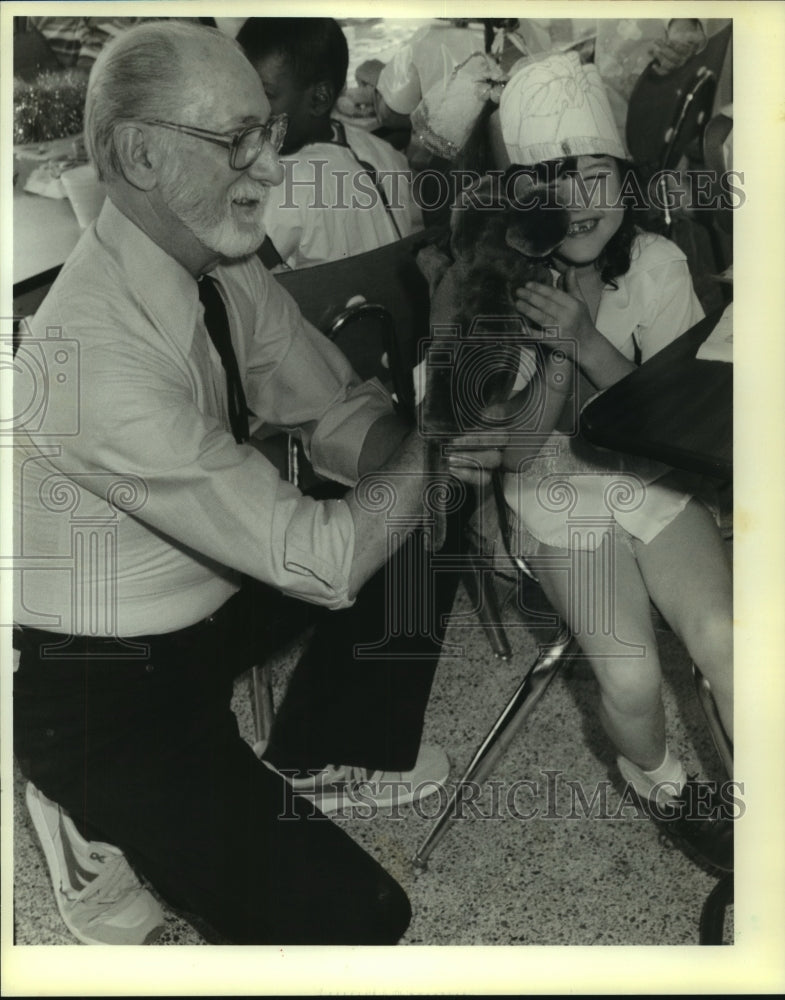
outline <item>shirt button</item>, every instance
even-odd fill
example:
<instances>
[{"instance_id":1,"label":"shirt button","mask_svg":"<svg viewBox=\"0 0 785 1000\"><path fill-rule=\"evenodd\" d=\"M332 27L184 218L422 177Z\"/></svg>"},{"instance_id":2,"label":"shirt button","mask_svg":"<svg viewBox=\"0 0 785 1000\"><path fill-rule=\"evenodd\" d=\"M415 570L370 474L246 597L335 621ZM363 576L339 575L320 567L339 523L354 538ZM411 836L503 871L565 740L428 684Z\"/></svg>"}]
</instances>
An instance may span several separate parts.
<instances>
[{"instance_id":1,"label":"shirt button","mask_svg":"<svg viewBox=\"0 0 785 1000\"><path fill-rule=\"evenodd\" d=\"M215 615L210 615L204 620L206 624L212 624L216 621Z\"/></svg>"},{"instance_id":2,"label":"shirt button","mask_svg":"<svg viewBox=\"0 0 785 1000\"><path fill-rule=\"evenodd\" d=\"M54 737L55 733L54 729L49 728L45 730L45 735L50 738Z\"/></svg>"},{"instance_id":3,"label":"shirt button","mask_svg":"<svg viewBox=\"0 0 785 1000\"><path fill-rule=\"evenodd\" d=\"M154 670L154 666L152 663L149 663L145 664L145 671L148 673L152 673Z\"/></svg>"}]
</instances>

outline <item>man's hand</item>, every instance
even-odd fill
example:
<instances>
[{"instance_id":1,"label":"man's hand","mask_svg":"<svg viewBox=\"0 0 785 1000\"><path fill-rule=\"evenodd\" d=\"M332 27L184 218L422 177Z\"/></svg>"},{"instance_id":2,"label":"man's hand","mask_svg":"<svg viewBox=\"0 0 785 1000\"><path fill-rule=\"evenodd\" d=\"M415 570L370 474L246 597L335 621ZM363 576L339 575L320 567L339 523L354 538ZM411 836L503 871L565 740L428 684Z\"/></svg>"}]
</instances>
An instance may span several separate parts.
<instances>
[{"instance_id":1,"label":"man's hand","mask_svg":"<svg viewBox=\"0 0 785 1000\"><path fill-rule=\"evenodd\" d=\"M488 427L457 436L445 447L446 465L450 472L469 485L480 486L490 482L492 471L501 466L503 452L509 440L510 432L504 425L507 414L507 404L496 404L486 408L485 413L489 420Z\"/></svg>"}]
</instances>

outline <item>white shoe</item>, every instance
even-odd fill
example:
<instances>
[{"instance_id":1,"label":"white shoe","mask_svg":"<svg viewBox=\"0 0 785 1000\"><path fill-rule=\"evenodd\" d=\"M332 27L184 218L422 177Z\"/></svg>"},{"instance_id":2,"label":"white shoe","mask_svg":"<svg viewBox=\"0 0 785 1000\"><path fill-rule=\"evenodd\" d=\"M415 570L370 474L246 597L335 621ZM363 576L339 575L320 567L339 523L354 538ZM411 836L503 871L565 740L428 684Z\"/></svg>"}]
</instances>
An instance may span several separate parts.
<instances>
[{"instance_id":1,"label":"white shoe","mask_svg":"<svg viewBox=\"0 0 785 1000\"><path fill-rule=\"evenodd\" d=\"M666 804L670 801L679 796L687 780L687 773L682 764L678 762L678 775L672 779L656 782L636 764L622 755L617 755L617 764L620 773L625 782L629 785L644 799L649 799L660 805Z\"/></svg>"},{"instance_id":2,"label":"white shoe","mask_svg":"<svg viewBox=\"0 0 785 1000\"><path fill-rule=\"evenodd\" d=\"M31 782L26 787L26 803L49 868L58 909L66 925L73 935L86 944L109 945L138 945L151 943L159 936L164 924L163 911L151 893L143 887L119 848L100 842L88 842L81 837L69 816L55 803L46 798Z\"/></svg>"},{"instance_id":3,"label":"white shoe","mask_svg":"<svg viewBox=\"0 0 785 1000\"><path fill-rule=\"evenodd\" d=\"M437 793L447 795L445 785L450 772L449 760L442 747L423 744L414 767L411 771L375 771L348 765L336 766L332 765L305 778L291 778L284 772L280 772L295 793L309 799L325 814L335 813L347 807L372 811L376 808L390 808L415 802ZM266 761L268 768L275 769Z\"/></svg>"}]
</instances>

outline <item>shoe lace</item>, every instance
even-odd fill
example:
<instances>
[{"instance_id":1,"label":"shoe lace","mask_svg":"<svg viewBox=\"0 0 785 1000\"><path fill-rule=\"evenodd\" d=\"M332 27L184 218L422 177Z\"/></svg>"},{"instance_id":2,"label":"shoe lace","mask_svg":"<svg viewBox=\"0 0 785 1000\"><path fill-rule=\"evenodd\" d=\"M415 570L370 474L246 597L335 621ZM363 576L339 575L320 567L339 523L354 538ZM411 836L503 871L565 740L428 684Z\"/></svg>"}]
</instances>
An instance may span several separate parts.
<instances>
[{"instance_id":1,"label":"shoe lace","mask_svg":"<svg viewBox=\"0 0 785 1000\"><path fill-rule=\"evenodd\" d=\"M81 902L100 906L101 912L105 913L108 908L115 907L119 904L126 904L132 899L145 891L135 874L123 856L104 860L102 869L90 883L78 893L77 899ZM94 852L90 856L96 860L107 857ZM90 920L100 919L100 913L96 913Z\"/></svg>"},{"instance_id":2,"label":"shoe lace","mask_svg":"<svg viewBox=\"0 0 785 1000\"><path fill-rule=\"evenodd\" d=\"M335 774L334 779L327 778L328 782L332 781L343 786L345 793L349 799L354 799L359 788L377 783L382 779L386 772L353 765L343 765L341 766L331 766L326 769L328 776L331 772Z\"/></svg>"}]
</instances>

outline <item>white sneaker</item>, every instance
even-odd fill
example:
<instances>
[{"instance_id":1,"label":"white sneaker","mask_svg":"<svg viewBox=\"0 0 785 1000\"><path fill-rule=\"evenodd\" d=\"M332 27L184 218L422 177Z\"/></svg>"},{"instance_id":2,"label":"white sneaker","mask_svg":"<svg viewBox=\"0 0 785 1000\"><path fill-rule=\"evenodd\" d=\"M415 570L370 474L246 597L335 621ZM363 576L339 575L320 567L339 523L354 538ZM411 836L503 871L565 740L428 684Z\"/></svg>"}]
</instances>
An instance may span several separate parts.
<instances>
[{"instance_id":1,"label":"white sneaker","mask_svg":"<svg viewBox=\"0 0 785 1000\"><path fill-rule=\"evenodd\" d=\"M73 935L85 944L108 945L138 945L151 943L159 936L164 924L163 911L151 893L143 887L119 848L100 842L88 842L81 837L69 816L56 804L46 798L31 782L26 787L26 803L49 868L58 909L66 925Z\"/></svg>"},{"instance_id":2,"label":"white sneaker","mask_svg":"<svg viewBox=\"0 0 785 1000\"><path fill-rule=\"evenodd\" d=\"M422 744L415 766L411 771L375 771L348 765L330 766L306 778L293 778L280 771L295 793L309 799L325 814L333 814L348 806L357 811L379 808L391 808L420 800L437 793L447 796L445 785L450 772L449 758L441 747ZM268 768L275 769L266 761Z\"/></svg>"}]
</instances>

